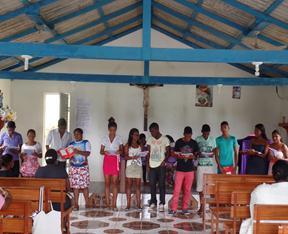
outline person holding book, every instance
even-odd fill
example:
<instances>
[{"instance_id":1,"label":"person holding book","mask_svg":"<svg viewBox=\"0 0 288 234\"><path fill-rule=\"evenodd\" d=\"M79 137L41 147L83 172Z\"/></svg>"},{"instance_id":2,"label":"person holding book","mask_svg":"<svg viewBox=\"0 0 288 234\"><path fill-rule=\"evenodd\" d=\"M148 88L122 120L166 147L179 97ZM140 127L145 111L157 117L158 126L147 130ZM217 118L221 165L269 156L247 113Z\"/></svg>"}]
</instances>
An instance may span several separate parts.
<instances>
[{"instance_id":1,"label":"person holding book","mask_svg":"<svg viewBox=\"0 0 288 234\"><path fill-rule=\"evenodd\" d=\"M288 149L287 145L282 142L282 138L279 131L278 130L274 130L272 133L272 138L273 142L269 145L269 156L268 156L270 160L269 164L269 168L268 173L270 176L272 173L272 168L275 163L276 162L280 159L287 160L288 158Z\"/></svg>"},{"instance_id":2,"label":"person holding book","mask_svg":"<svg viewBox=\"0 0 288 234\"><path fill-rule=\"evenodd\" d=\"M267 157L269 149L269 143L268 139L266 135L265 128L263 124L258 124L256 125L255 126L254 133L255 137L252 138L250 146L250 149L245 152L241 152L243 153L247 153L249 156L247 162L246 170L246 174L260 175L264 175L267 174Z\"/></svg>"},{"instance_id":3,"label":"person holding book","mask_svg":"<svg viewBox=\"0 0 288 234\"><path fill-rule=\"evenodd\" d=\"M105 192L106 206L113 209L113 210L117 211L117 206L116 201L117 203L118 189L119 176L120 166L120 156L123 151L123 144L120 136L116 135L117 128L117 124L112 116L108 121L108 135L103 138L101 145L100 154L104 156L103 165L103 170L105 182ZM110 207L110 187L112 181L113 191L112 207Z\"/></svg>"},{"instance_id":4,"label":"person holding book","mask_svg":"<svg viewBox=\"0 0 288 234\"><path fill-rule=\"evenodd\" d=\"M43 157L42 156L42 147L40 143L36 141L35 142L36 133L34 129L29 129L27 132L27 142L22 145L20 157L22 161L20 172L23 177L34 177L36 172L40 165L39 164L38 159Z\"/></svg>"},{"instance_id":5,"label":"person holding book","mask_svg":"<svg viewBox=\"0 0 288 234\"><path fill-rule=\"evenodd\" d=\"M136 197L137 209L140 210L142 209L141 204L141 187L142 169L141 152L141 148L139 144L139 133L138 129L134 128L132 128L129 133L128 140L128 141L124 148L124 152L126 163L126 186L127 205L126 210L129 210L131 206L131 188L135 186L134 185L135 183L136 193Z\"/></svg>"},{"instance_id":6,"label":"person holding book","mask_svg":"<svg viewBox=\"0 0 288 234\"><path fill-rule=\"evenodd\" d=\"M169 147L170 143L167 137L162 135L159 129L159 125L156 123L152 123L149 127L150 132L152 136L148 138L147 142L149 154L148 155L149 177L150 189L151 197L149 207L150 210L153 210L157 207L156 188L157 183L159 187L160 197L159 211L164 213L165 198L166 192L165 187L165 183L166 171L165 162L169 154Z\"/></svg>"},{"instance_id":7,"label":"person holding book","mask_svg":"<svg viewBox=\"0 0 288 234\"><path fill-rule=\"evenodd\" d=\"M201 214L203 213L203 177L205 173L208 174L215 174L216 172L215 151L216 146L216 142L214 137L210 136L210 132L211 130L209 125L208 124L204 124L201 129L202 135L197 137L196 139L195 139L198 144L200 153L199 156L199 161L197 169L197 184L196 191L199 192L200 198L200 208L198 213Z\"/></svg>"},{"instance_id":8,"label":"person holding book","mask_svg":"<svg viewBox=\"0 0 288 234\"><path fill-rule=\"evenodd\" d=\"M89 141L83 139L83 130L80 128L76 128L73 133L74 133L74 137L75 141L74 141L69 145L73 147L74 155L70 159L69 175L70 185L73 190L74 196L74 210L79 210L79 202L78 204L79 196L79 192L83 193L85 201L85 208L89 208L88 202L89 198L89 192L88 188L90 183L90 178L88 162L88 158L90 155L91 149L91 145Z\"/></svg>"},{"instance_id":9,"label":"person holding book","mask_svg":"<svg viewBox=\"0 0 288 234\"><path fill-rule=\"evenodd\" d=\"M1 135L0 140L0 154L9 154L13 156L14 165L12 169L15 177L18 177L20 169L19 156L23 142L23 140L21 134L15 131L16 127L16 125L14 121L9 121L7 124L7 132L5 132Z\"/></svg>"},{"instance_id":10,"label":"person holding book","mask_svg":"<svg viewBox=\"0 0 288 234\"><path fill-rule=\"evenodd\" d=\"M55 149L57 151L64 149L72 142L72 135L71 133L67 131L67 122L64 118L60 118L58 121L58 128L54 129L51 130L48 134L46 141L46 148L47 150L51 148L51 149ZM58 164L63 167L66 168L66 159L61 158L61 157L58 153Z\"/></svg>"},{"instance_id":11,"label":"person holding book","mask_svg":"<svg viewBox=\"0 0 288 234\"><path fill-rule=\"evenodd\" d=\"M227 121L223 121L221 124L221 129L222 135L216 138L216 148L215 152L216 157L215 158L217 163L218 169L218 173L223 174L236 174L238 162L238 145L236 137L230 135L229 132L230 129Z\"/></svg>"},{"instance_id":12,"label":"person holding book","mask_svg":"<svg viewBox=\"0 0 288 234\"><path fill-rule=\"evenodd\" d=\"M174 149L172 153L177 159L177 165L176 170L174 190L173 194L172 201L169 213L175 215L177 211L178 206L178 202L181 191L183 187L182 211L182 215L188 213L188 209L191 198L191 188L193 183L194 177L194 173L196 169L196 161L198 157L199 152L199 148L197 142L192 139L192 128L188 126L184 128L184 136L176 141Z\"/></svg>"}]
</instances>

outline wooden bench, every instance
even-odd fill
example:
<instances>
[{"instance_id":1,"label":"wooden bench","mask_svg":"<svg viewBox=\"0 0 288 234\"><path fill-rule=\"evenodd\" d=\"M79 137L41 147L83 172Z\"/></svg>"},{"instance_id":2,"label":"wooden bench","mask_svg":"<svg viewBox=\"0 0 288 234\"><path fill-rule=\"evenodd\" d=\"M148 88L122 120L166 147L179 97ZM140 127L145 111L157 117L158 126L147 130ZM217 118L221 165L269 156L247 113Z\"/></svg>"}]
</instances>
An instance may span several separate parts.
<instances>
[{"instance_id":1,"label":"wooden bench","mask_svg":"<svg viewBox=\"0 0 288 234\"><path fill-rule=\"evenodd\" d=\"M232 192L239 191L251 192L261 183L257 182L237 183L233 183L225 181L218 181L217 183L216 181L215 192L215 197L216 207L212 207L210 208L211 212L211 227L213 230L214 218L215 216L216 228L216 233L218 233L219 229L220 215L226 215L228 216L230 221L225 220L227 221L225 222L232 222L230 215L231 206Z\"/></svg>"},{"instance_id":2,"label":"wooden bench","mask_svg":"<svg viewBox=\"0 0 288 234\"><path fill-rule=\"evenodd\" d=\"M212 206L212 205L216 206L215 194L215 190L216 182L219 181L226 181L232 183L240 183L253 182L262 183L266 182L270 183L275 181L274 180L272 176L244 175L235 175L215 174L204 174L203 183L203 201L201 201L203 205L204 209L203 216L203 221L204 231L206 227L206 215L205 208L206 210L206 205Z\"/></svg>"},{"instance_id":3,"label":"wooden bench","mask_svg":"<svg viewBox=\"0 0 288 234\"><path fill-rule=\"evenodd\" d=\"M27 201L31 202L31 213L38 210L39 206L39 194L40 196L39 190L38 188L26 187L5 187L6 190L11 194L12 198L12 204L14 200L23 202ZM45 187L44 190L44 199L43 197L44 202L43 207L45 212L48 212L49 210L48 195L48 191Z\"/></svg>"},{"instance_id":4,"label":"wooden bench","mask_svg":"<svg viewBox=\"0 0 288 234\"><path fill-rule=\"evenodd\" d=\"M279 226L286 222L288 226L288 205L264 205L256 204L254 206L253 229L253 233L256 234L277 234Z\"/></svg>"},{"instance_id":5,"label":"wooden bench","mask_svg":"<svg viewBox=\"0 0 288 234\"><path fill-rule=\"evenodd\" d=\"M250 217L250 199L251 193L249 192L238 191L236 192L232 192L231 203L230 216L232 219L232 223L230 222L228 223L224 223L225 234L232 233L234 234L239 232L240 227L243 220Z\"/></svg>"},{"instance_id":6,"label":"wooden bench","mask_svg":"<svg viewBox=\"0 0 288 234\"><path fill-rule=\"evenodd\" d=\"M40 193L38 188L26 187L4 187L10 193L12 197L12 201L7 210L0 211L0 215L5 215L4 218L1 218L3 227L2 226L3 232L18 233L23 233L19 230L23 230L23 223L24 227L26 233L32 233L32 221L31 216L33 212L38 211L39 205L39 197ZM47 197L47 193L48 195L47 189L44 188L44 199L43 197L44 202L43 206L45 212L49 212L49 206ZM5 218L5 216L12 217L10 218ZM26 231L28 226L28 232ZM22 207L22 212L21 210Z\"/></svg>"},{"instance_id":7,"label":"wooden bench","mask_svg":"<svg viewBox=\"0 0 288 234\"><path fill-rule=\"evenodd\" d=\"M7 233L22 233L26 234L31 233L32 229L32 222L31 217L30 219L32 209L31 208L31 202L27 201L21 201L13 200L13 201L9 206L8 208L4 210L0 210L0 234Z\"/></svg>"},{"instance_id":8,"label":"wooden bench","mask_svg":"<svg viewBox=\"0 0 288 234\"><path fill-rule=\"evenodd\" d=\"M0 186L3 187L22 187L35 188L39 189L42 185L43 186L47 189L48 196L47 194L47 199L52 201L54 203L60 203L61 211L61 221L62 229L66 229L66 232L69 233L70 231L70 215L72 211L72 207L67 210L66 211L64 207L66 200L66 191L68 187L67 182L65 179L57 179L24 178L14 178L0 177Z\"/></svg>"},{"instance_id":9,"label":"wooden bench","mask_svg":"<svg viewBox=\"0 0 288 234\"><path fill-rule=\"evenodd\" d=\"M278 229L278 234L288 234L288 224L286 225L280 225Z\"/></svg>"}]
</instances>

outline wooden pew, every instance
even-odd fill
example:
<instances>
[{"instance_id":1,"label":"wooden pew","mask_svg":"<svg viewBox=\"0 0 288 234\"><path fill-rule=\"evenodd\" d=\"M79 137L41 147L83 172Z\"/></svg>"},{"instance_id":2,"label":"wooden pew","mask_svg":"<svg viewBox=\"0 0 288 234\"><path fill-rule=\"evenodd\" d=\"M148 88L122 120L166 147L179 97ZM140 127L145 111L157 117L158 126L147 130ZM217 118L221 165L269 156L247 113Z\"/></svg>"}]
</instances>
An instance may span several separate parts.
<instances>
[{"instance_id":1,"label":"wooden pew","mask_svg":"<svg viewBox=\"0 0 288 234\"><path fill-rule=\"evenodd\" d=\"M230 216L232 219L232 223L224 223L225 234L232 233L234 234L239 232L240 226L243 220L250 217L250 199L251 193L249 192L238 191L236 192L232 192L231 203Z\"/></svg>"},{"instance_id":2,"label":"wooden pew","mask_svg":"<svg viewBox=\"0 0 288 234\"><path fill-rule=\"evenodd\" d=\"M12 204L14 200L19 201L25 202L26 201L31 202L31 213L38 210L39 206L39 194L40 196L39 190L38 188L26 187L5 187L6 190L11 194L12 198ZM44 199L43 197L44 202L43 207L45 212L48 212L49 210L48 195L48 191L45 187L44 190Z\"/></svg>"},{"instance_id":3,"label":"wooden pew","mask_svg":"<svg viewBox=\"0 0 288 234\"><path fill-rule=\"evenodd\" d=\"M203 203L204 211L205 209L207 204L210 206L214 205L215 206L216 205L215 194L215 190L216 182L219 181L226 181L232 183L236 183L257 182L262 183L266 182L269 183L274 182L274 180L272 176L268 176L248 175L235 175L215 174L204 174L203 183L203 201L200 201ZM206 212L203 212L203 221L204 231L206 227Z\"/></svg>"},{"instance_id":4,"label":"wooden pew","mask_svg":"<svg viewBox=\"0 0 288 234\"><path fill-rule=\"evenodd\" d=\"M280 225L278 229L278 234L288 234L288 224L286 225Z\"/></svg>"},{"instance_id":5,"label":"wooden pew","mask_svg":"<svg viewBox=\"0 0 288 234\"><path fill-rule=\"evenodd\" d=\"M277 234L278 232L278 227L283 224L283 222L288 224L288 205L264 205L256 204L255 206L254 204L253 231L254 234Z\"/></svg>"},{"instance_id":6,"label":"wooden pew","mask_svg":"<svg viewBox=\"0 0 288 234\"><path fill-rule=\"evenodd\" d=\"M222 214L230 216L231 202L232 196L232 192L239 191L251 192L261 183L257 182L235 183L236 182L233 183L225 181L218 181L216 182L215 191L215 197L216 207L212 207L210 208L211 212L211 228L213 229L214 218L215 216L216 228L216 233L220 232L219 231L219 228L220 214ZM230 222L233 221L230 218ZM226 220L226 222L229 222L229 221Z\"/></svg>"},{"instance_id":7,"label":"wooden pew","mask_svg":"<svg viewBox=\"0 0 288 234\"><path fill-rule=\"evenodd\" d=\"M72 206L70 209L66 210L65 211L64 206L66 199L66 195L67 183L65 179L58 179L36 178L14 178L0 177L0 186L3 187L14 187L18 186L21 187L30 187L39 189L42 185L43 186L47 189L48 195L48 200L50 200L54 203L60 203L61 209L61 219L62 229L64 229L65 228L67 233L71 232L70 231L70 215L72 211Z\"/></svg>"},{"instance_id":8,"label":"wooden pew","mask_svg":"<svg viewBox=\"0 0 288 234\"><path fill-rule=\"evenodd\" d=\"M39 199L40 195L39 188L25 187L5 187L6 190L10 193L12 197L12 201L10 205L7 210L3 210L7 216L8 215L13 216L13 218L9 219L2 219L3 229L5 230L2 232L9 232L16 233L21 229L17 230L16 225L20 225L24 222L25 224L26 218L23 221L23 217L18 217L17 219L18 214L17 213L15 214L13 210L14 206L17 206L13 203L17 203L16 204L20 202L24 203L29 202L28 219L28 228L29 226L28 232L31 233L32 231L32 220L31 216L33 212L38 211L39 207ZM44 193L43 202L44 200L43 208L45 212L49 212L48 194L48 190L44 188ZM22 213L24 209L26 211L26 207L24 208L23 209L23 204L22 206ZM18 209L20 213L21 206ZM28 215L25 213L24 217ZM26 228L26 223L25 226Z\"/></svg>"},{"instance_id":9,"label":"wooden pew","mask_svg":"<svg viewBox=\"0 0 288 234\"><path fill-rule=\"evenodd\" d=\"M0 210L0 234L7 233L22 233L27 234L32 232L32 221L30 217L32 211L31 206L31 202L29 201L21 201L13 200L12 202L7 209L3 210Z\"/></svg>"}]
</instances>

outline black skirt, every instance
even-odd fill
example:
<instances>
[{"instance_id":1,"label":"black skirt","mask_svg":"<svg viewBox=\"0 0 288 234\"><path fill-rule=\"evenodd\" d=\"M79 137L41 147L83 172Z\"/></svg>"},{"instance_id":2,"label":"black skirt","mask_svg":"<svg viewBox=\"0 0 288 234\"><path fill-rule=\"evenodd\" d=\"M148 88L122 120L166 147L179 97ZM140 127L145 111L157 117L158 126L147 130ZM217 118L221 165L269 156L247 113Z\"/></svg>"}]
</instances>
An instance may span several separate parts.
<instances>
[{"instance_id":1,"label":"black skirt","mask_svg":"<svg viewBox=\"0 0 288 234\"><path fill-rule=\"evenodd\" d=\"M246 168L246 174L257 175L266 175L267 173L267 160L264 158L257 156L248 156L248 158Z\"/></svg>"}]
</instances>

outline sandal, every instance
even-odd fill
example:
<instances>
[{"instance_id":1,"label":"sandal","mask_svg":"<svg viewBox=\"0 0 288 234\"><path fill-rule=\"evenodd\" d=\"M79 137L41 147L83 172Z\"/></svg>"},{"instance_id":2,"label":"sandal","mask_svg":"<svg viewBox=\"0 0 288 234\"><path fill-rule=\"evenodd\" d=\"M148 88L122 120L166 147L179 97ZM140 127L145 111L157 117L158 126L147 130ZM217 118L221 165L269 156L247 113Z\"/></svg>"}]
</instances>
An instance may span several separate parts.
<instances>
[{"instance_id":1,"label":"sandal","mask_svg":"<svg viewBox=\"0 0 288 234\"><path fill-rule=\"evenodd\" d=\"M73 211L79 211L79 205L75 205L73 208Z\"/></svg>"}]
</instances>

